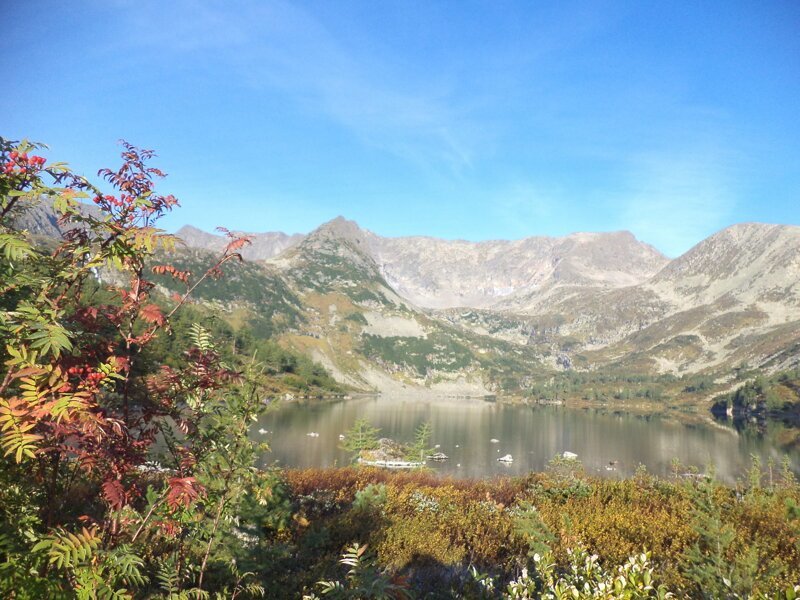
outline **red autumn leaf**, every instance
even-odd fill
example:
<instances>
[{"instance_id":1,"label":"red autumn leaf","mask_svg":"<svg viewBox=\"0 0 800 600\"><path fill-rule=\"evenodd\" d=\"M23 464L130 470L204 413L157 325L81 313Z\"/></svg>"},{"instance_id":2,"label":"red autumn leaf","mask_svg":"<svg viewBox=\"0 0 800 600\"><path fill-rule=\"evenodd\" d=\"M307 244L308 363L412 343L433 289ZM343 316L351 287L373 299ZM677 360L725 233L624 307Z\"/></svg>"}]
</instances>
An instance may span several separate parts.
<instances>
[{"instance_id":1,"label":"red autumn leaf","mask_svg":"<svg viewBox=\"0 0 800 600\"><path fill-rule=\"evenodd\" d=\"M154 304L148 304L141 309L140 314L141 318L150 323L153 323L159 325L163 325L165 321L165 317L158 306Z\"/></svg>"},{"instance_id":2,"label":"red autumn leaf","mask_svg":"<svg viewBox=\"0 0 800 600\"><path fill-rule=\"evenodd\" d=\"M173 477L168 480L169 489L166 500L169 507L173 510L188 506L204 493L204 487L198 483L194 477Z\"/></svg>"},{"instance_id":3,"label":"red autumn leaf","mask_svg":"<svg viewBox=\"0 0 800 600\"><path fill-rule=\"evenodd\" d=\"M115 479L107 481L102 484L102 488L104 497L113 510L119 510L125 506L128 501L127 494L121 482Z\"/></svg>"},{"instance_id":4,"label":"red autumn leaf","mask_svg":"<svg viewBox=\"0 0 800 600\"><path fill-rule=\"evenodd\" d=\"M127 357L119 356L113 356L111 361L117 372L124 372L129 370L130 366L130 362Z\"/></svg>"},{"instance_id":5,"label":"red autumn leaf","mask_svg":"<svg viewBox=\"0 0 800 600\"><path fill-rule=\"evenodd\" d=\"M89 306L91 307L86 307L82 308L78 311L78 315L85 319L96 320L98 316L99 312L97 307L93 307Z\"/></svg>"},{"instance_id":6,"label":"red autumn leaf","mask_svg":"<svg viewBox=\"0 0 800 600\"><path fill-rule=\"evenodd\" d=\"M181 271L170 265L157 265L152 268L153 273L160 275L169 275L173 278L187 284L191 271Z\"/></svg>"},{"instance_id":7,"label":"red autumn leaf","mask_svg":"<svg viewBox=\"0 0 800 600\"><path fill-rule=\"evenodd\" d=\"M180 454L180 467L182 471L187 471L194 467L196 463L196 458L192 452L187 449L181 449Z\"/></svg>"},{"instance_id":8,"label":"red autumn leaf","mask_svg":"<svg viewBox=\"0 0 800 600\"><path fill-rule=\"evenodd\" d=\"M252 243L249 237L244 236L233 239L225 248L225 253L232 253L241 248Z\"/></svg>"}]
</instances>

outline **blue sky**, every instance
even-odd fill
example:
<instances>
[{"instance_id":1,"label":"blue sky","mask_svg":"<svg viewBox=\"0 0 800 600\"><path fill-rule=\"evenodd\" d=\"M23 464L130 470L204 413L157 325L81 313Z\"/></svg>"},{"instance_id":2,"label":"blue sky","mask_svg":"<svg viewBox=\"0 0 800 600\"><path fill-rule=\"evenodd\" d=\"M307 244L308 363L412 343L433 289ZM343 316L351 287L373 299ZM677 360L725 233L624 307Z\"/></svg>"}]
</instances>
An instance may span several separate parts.
<instances>
[{"instance_id":1,"label":"blue sky","mask_svg":"<svg viewBox=\"0 0 800 600\"><path fill-rule=\"evenodd\" d=\"M162 223L171 230L187 222L211 231L217 224L240 230L306 232L339 213L382 235L425 235L476 240L626 229L674 257L718 229L740 221L800 223L800 4L795 0L760 2L532 2L332 1L292 2L112 1L0 2L0 135L47 142L51 159L66 160L87 176L117 161L120 137L158 152L157 164L170 174L160 188L179 197L184 206Z\"/></svg>"}]
</instances>

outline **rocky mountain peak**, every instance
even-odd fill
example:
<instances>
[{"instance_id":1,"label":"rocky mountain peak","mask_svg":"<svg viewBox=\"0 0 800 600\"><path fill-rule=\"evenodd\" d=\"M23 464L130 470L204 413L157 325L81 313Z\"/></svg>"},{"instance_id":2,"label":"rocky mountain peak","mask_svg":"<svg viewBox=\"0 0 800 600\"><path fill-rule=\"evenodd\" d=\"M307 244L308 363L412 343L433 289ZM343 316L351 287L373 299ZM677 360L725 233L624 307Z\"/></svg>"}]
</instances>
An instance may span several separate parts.
<instances>
[{"instance_id":1,"label":"rocky mountain peak","mask_svg":"<svg viewBox=\"0 0 800 600\"><path fill-rule=\"evenodd\" d=\"M766 290L784 289L800 279L800 227L751 223L735 225L716 233L673 261L626 230L602 233L580 232L561 237L535 236L512 241L500 240L476 242L417 236L385 238L361 228L357 223L340 216L319 226L307 236L287 236L277 233L255 235L253 245L246 251L245 258L273 258L291 264L315 262L322 255L345 261L380 277L400 295L421 307L438 309L462 307L511 310L534 311L561 289L611 290L646 284L664 298L673 298L676 307L682 306L681 298L702 298L707 303L733 292L743 301L763 298ZM178 233L190 245L221 249L224 239L187 226ZM293 247L294 251L279 258L278 254Z\"/></svg>"},{"instance_id":2,"label":"rocky mountain peak","mask_svg":"<svg viewBox=\"0 0 800 600\"><path fill-rule=\"evenodd\" d=\"M514 356L539 352L555 368L569 368L570 355L593 364L622 360L635 367L679 374L737 364L788 365L796 363L800 313L800 226L745 223L722 229L673 261L626 231L476 242L425 237L385 238L359 227L357 223L338 216L305 236L272 232L252 235L253 244L243 250L247 260L270 259L271 268L248 265L253 278L238 288L249 293L264 283L279 290L281 298L296 298L286 312L305 311L305 330L315 340L331 331L338 342L343 329L336 310L345 306L362 314L344 326L353 336L364 330L374 336L437 339L422 348L426 355L466 343L462 333L482 335L479 353L489 352L487 338L494 337L520 347ZM31 233L52 237L62 235L51 204L41 202L20 213L20 221ZM187 225L176 233L187 245L217 252L223 248L227 238ZM460 376L470 372L457 354L449 355L436 364L451 365ZM383 346L379 344L361 358L369 363ZM384 356L370 367L379 371L387 365ZM335 353L326 355L332 365L341 357ZM201 261L204 253L187 253ZM258 301L252 307L267 311Z\"/></svg>"},{"instance_id":3,"label":"rocky mountain peak","mask_svg":"<svg viewBox=\"0 0 800 600\"><path fill-rule=\"evenodd\" d=\"M217 245L219 236L202 230L191 225L185 225L177 231L175 235L184 241L189 247L205 247L209 245Z\"/></svg>"},{"instance_id":4,"label":"rocky mountain peak","mask_svg":"<svg viewBox=\"0 0 800 600\"><path fill-rule=\"evenodd\" d=\"M720 280L749 274L756 275L787 267L800 261L798 250L800 246L800 226L756 223L742 223L725 228L702 241L673 261L655 277L655 281L669 281L691 277Z\"/></svg>"},{"instance_id":5,"label":"rocky mountain peak","mask_svg":"<svg viewBox=\"0 0 800 600\"><path fill-rule=\"evenodd\" d=\"M628 231L604 233L576 233L560 238L539 236L510 241L502 240L476 242L417 236L409 237L385 238L363 229L354 221L340 216L323 224L306 236L283 240L279 248L273 233L256 235L246 257L293 261L309 253L336 256L378 271L401 295L423 307L432 308L468 307L517 306L513 298L525 298L556 286L585 285L613 288L637 284L656 274L669 260L654 248L638 240ZM221 241L194 228L184 228L178 234L190 244L210 248L221 247ZM262 249L258 242L265 236L271 236L269 246ZM277 257L278 252L297 246L290 256Z\"/></svg>"},{"instance_id":6,"label":"rocky mountain peak","mask_svg":"<svg viewBox=\"0 0 800 600\"><path fill-rule=\"evenodd\" d=\"M364 239L364 232L355 221L348 220L342 216L339 216L321 225L309 234L307 239L330 239L337 238L362 243Z\"/></svg>"}]
</instances>

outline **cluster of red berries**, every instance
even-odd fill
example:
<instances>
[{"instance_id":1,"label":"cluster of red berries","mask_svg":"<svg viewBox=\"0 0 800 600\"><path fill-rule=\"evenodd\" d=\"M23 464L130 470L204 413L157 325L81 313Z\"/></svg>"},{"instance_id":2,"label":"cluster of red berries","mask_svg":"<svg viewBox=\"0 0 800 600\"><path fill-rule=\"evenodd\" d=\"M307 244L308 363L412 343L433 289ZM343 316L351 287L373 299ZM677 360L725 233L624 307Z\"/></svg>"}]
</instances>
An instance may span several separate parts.
<instances>
[{"instance_id":1,"label":"cluster of red berries","mask_svg":"<svg viewBox=\"0 0 800 600\"><path fill-rule=\"evenodd\" d=\"M98 371L94 371L88 367L84 367L72 366L67 371L68 376L74 376L83 377L86 382L92 385L97 385L106 378L105 374Z\"/></svg>"},{"instance_id":2,"label":"cluster of red berries","mask_svg":"<svg viewBox=\"0 0 800 600\"><path fill-rule=\"evenodd\" d=\"M46 161L45 157L37 156L32 156L29 158L27 152L21 152L13 151L9 153L9 159L3 164L3 171L5 174L20 173L27 171L37 170L42 168Z\"/></svg>"}]
</instances>

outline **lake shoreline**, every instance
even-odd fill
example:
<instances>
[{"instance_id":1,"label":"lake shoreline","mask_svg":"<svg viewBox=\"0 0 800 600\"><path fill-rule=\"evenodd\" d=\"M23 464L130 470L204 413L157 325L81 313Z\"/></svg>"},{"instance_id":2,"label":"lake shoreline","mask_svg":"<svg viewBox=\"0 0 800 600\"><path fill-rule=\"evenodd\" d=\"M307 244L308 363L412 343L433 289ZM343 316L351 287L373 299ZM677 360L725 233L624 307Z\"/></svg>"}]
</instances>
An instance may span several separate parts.
<instances>
[{"instance_id":1,"label":"lake shoreline","mask_svg":"<svg viewBox=\"0 0 800 600\"><path fill-rule=\"evenodd\" d=\"M789 454L794 470L800 472L800 450L782 447L787 439L794 439L773 423L763 431L740 431L697 412L666 411L653 415L650 405L640 403L621 405L586 403L554 405L472 399L371 395L354 397L323 400L299 399L290 403L280 403L264 413L253 431L254 438L268 442L273 452L262 454L261 465L275 464L289 468L322 468L351 464L353 456L342 449L342 438L358 419L365 419L381 432L378 436L409 444L419 424L430 422L433 434L430 444L450 459L428 466L442 477L474 478L491 477L503 474L517 476L545 470L553 457L576 454L589 474L616 479L631 477L643 463L652 474L662 476L671 472L673 459L701 473L714 464L721 480L732 483L745 474L754 454L764 462L780 463L783 456Z\"/></svg>"}]
</instances>

